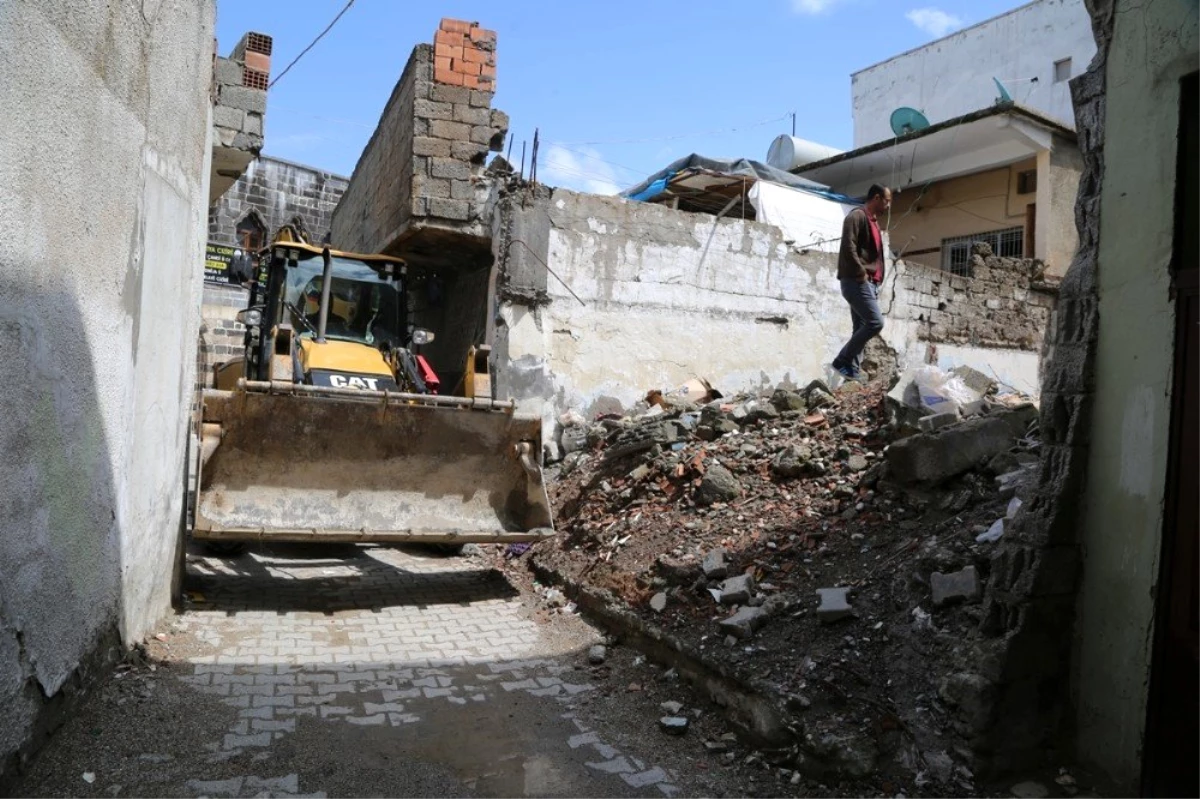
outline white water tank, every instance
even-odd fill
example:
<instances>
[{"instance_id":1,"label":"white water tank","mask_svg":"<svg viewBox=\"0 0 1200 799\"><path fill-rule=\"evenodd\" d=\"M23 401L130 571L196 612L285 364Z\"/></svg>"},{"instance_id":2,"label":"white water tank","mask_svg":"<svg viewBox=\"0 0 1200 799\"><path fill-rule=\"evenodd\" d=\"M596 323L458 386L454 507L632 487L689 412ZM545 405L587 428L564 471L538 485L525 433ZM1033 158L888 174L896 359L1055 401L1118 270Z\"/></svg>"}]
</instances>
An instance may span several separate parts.
<instances>
[{"instance_id":1,"label":"white water tank","mask_svg":"<svg viewBox=\"0 0 1200 799\"><path fill-rule=\"evenodd\" d=\"M840 154L841 150L814 142L787 135L780 135L772 143L768 151L766 163L772 167L787 171Z\"/></svg>"}]
</instances>

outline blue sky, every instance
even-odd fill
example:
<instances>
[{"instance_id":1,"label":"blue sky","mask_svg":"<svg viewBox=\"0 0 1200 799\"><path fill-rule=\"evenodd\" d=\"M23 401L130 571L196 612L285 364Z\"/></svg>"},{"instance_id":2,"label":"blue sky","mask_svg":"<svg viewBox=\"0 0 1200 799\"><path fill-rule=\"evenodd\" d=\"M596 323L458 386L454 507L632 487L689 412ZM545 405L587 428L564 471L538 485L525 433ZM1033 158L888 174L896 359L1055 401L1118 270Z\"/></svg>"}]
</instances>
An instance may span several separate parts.
<instances>
[{"instance_id":1,"label":"blue sky","mask_svg":"<svg viewBox=\"0 0 1200 799\"><path fill-rule=\"evenodd\" d=\"M337 25L269 91L264 153L350 176L414 45L431 41L442 16L473 21L498 32L496 107L510 114L514 161L519 161L522 140L531 144L535 128L540 130L539 180L549 184L605 194L630 186L679 157L695 152L714 157L747 157L762 161L774 136L791 132L791 113L796 113L796 135L843 149L852 146L850 73L1022 4L1023 0L750 0L731 2L657 0L593 2L356 0ZM219 53L226 56L244 32L254 30L273 36L272 79L338 14L346 0L218 0L217 33Z\"/></svg>"}]
</instances>

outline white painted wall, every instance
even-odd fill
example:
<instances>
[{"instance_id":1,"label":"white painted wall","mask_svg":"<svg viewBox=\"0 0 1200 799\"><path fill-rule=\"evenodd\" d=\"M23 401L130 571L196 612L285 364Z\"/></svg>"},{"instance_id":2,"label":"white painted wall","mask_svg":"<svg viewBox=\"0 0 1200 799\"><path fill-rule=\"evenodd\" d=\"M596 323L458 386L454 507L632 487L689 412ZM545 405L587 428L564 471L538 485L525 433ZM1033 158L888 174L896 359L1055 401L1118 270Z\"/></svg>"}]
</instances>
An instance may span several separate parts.
<instances>
[{"instance_id":1,"label":"white painted wall","mask_svg":"<svg viewBox=\"0 0 1200 799\"><path fill-rule=\"evenodd\" d=\"M545 262L559 279L544 275L549 304L532 310L524 305L500 302L495 347L498 396L518 399L522 413L542 414L546 439L554 435L556 415L573 408L586 415L630 408L650 390L675 388L694 376L705 378L726 395L790 385L802 387L814 378L829 379L831 361L851 332L850 314L838 287L835 253L811 252L802 256L784 243L786 235L775 226L671 210L663 206L556 190L544 206L549 219ZM1036 352L939 346L939 365L965 364L992 371L1024 388L1038 383ZM909 301L901 291L885 329L885 341L898 352L902 367L925 363L926 345L918 340L919 324L903 322Z\"/></svg>"},{"instance_id":2,"label":"white painted wall","mask_svg":"<svg viewBox=\"0 0 1200 799\"><path fill-rule=\"evenodd\" d=\"M186 417L192 394L208 186L213 0L63 4L14 0L0 4L0 100L6 122L0 129L0 385L5 411L0 416L0 709L0 764L27 740L44 696L55 695L74 671L106 645L140 639L169 606L169 583L181 515Z\"/></svg>"},{"instance_id":3,"label":"white painted wall","mask_svg":"<svg viewBox=\"0 0 1200 799\"><path fill-rule=\"evenodd\" d=\"M1071 77L1083 73L1096 51L1089 16L1082 0L1039 0L852 74L851 78L855 148L893 138L889 115L903 105L921 110L933 124L990 106L999 95L992 78L999 78L1015 101L1037 110L1074 128L1074 114L1067 82L1054 82L1054 62L1071 57Z\"/></svg>"}]
</instances>

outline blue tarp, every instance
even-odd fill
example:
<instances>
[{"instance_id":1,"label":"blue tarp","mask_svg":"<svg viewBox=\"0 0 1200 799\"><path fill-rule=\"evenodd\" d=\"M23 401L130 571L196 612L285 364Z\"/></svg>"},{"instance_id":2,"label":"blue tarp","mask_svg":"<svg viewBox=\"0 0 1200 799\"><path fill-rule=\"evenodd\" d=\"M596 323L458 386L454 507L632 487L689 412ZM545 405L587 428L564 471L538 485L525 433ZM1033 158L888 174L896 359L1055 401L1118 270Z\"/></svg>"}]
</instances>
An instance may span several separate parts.
<instances>
[{"instance_id":1,"label":"blue tarp","mask_svg":"<svg viewBox=\"0 0 1200 799\"><path fill-rule=\"evenodd\" d=\"M859 204L859 200L837 193L825 186L762 163L745 159L714 159L695 154L691 154L674 162L637 185L621 193L624 198L640 201L648 201L663 193L672 179L681 172L691 169L708 171L733 176L752 177L818 195L839 203Z\"/></svg>"}]
</instances>

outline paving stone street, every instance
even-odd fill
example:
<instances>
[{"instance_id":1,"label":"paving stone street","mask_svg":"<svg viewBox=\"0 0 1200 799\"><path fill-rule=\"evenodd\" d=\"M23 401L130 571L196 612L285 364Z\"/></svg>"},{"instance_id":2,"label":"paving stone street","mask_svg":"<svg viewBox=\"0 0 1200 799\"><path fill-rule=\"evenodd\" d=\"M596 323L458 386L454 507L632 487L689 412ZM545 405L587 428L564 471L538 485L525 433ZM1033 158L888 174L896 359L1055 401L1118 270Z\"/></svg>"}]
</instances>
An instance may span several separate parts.
<instances>
[{"instance_id":1,"label":"paving stone street","mask_svg":"<svg viewBox=\"0 0 1200 799\"><path fill-rule=\"evenodd\" d=\"M51 740L16 790L17 795L176 796L669 796L712 792L690 760L704 755L702 740L669 738L657 729L657 703L632 710L623 675L616 691L609 670L635 656L625 651L601 668L588 665L588 649L602 637L572 613L550 615L479 557L446 557L410 548L277 545L228 558L210 557L197 547L188 556L188 607L150 640L145 664L120 667Z\"/></svg>"}]
</instances>

